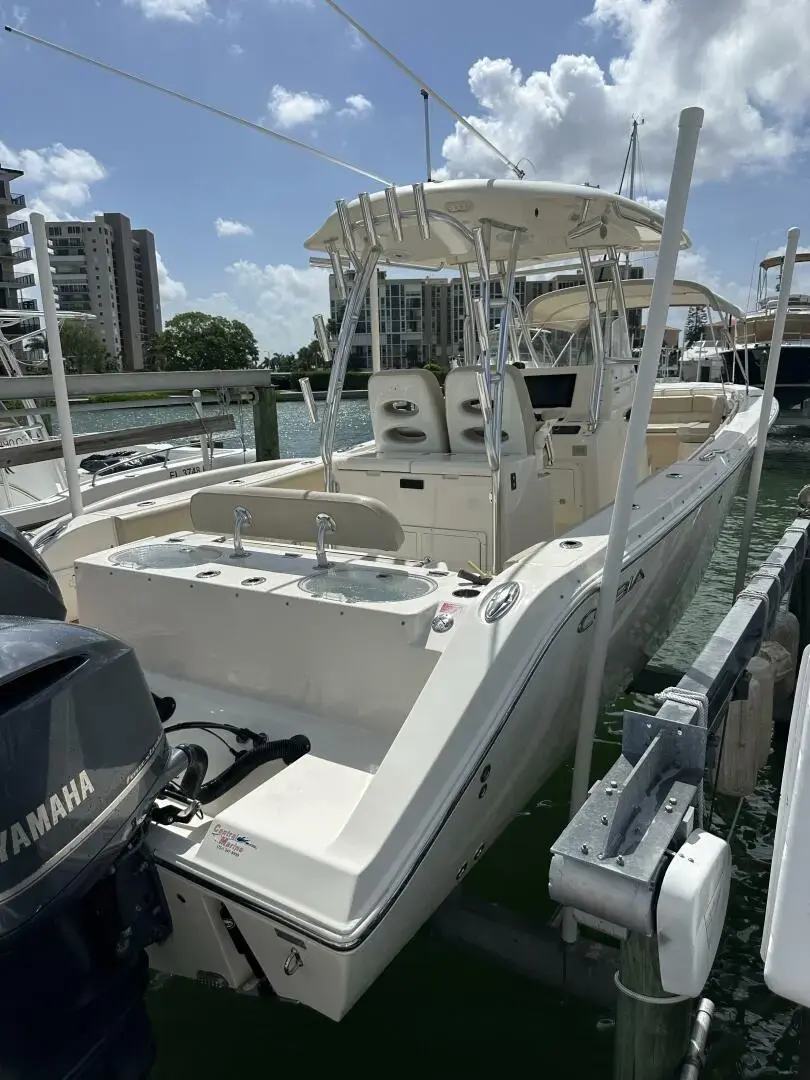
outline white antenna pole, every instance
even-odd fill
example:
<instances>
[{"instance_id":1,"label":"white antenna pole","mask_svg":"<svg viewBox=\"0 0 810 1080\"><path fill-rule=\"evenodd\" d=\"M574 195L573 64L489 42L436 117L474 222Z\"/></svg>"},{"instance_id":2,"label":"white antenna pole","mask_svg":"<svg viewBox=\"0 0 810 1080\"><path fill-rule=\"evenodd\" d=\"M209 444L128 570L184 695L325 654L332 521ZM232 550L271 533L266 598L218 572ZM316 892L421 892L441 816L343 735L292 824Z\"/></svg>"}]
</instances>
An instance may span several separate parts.
<instances>
[{"instance_id":1,"label":"white antenna pole","mask_svg":"<svg viewBox=\"0 0 810 1080\"><path fill-rule=\"evenodd\" d=\"M638 461L645 447L646 435L680 246L698 141L704 114L701 108L687 108L680 113L678 139L645 335L611 520L588 667L586 672L571 792L571 818L580 809L588 794L594 734L599 713L603 680L638 475ZM576 922L568 909L564 914L563 935L566 941L576 940Z\"/></svg>"},{"instance_id":2,"label":"white antenna pole","mask_svg":"<svg viewBox=\"0 0 810 1080\"><path fill-rule=\"evenodd\" d=\"M514 172L518 179L523 179L526 174L465 118L460 114L423 79L419 76L394 54L371 35L368 31L349 15L333 0L326 0L327 4L360 34L385 55L405 74L424 90L452 115L455 120L481 141L507 166Z\"/></svg>"},{"instance_id":3,"label":"white antenna pole","mask_svg":"<svg viewBox=\"0 0 810 1080\"><path fill-rule=\"evenodd\" d=\"M738 595L744 586L752 531L756 510L766 444L770 422L770 414L774 395L793 274L800 233L799 228L794 227L788 230L785 254L781 267L781 284L774 321L762 397L757 437L751 469L735 579L734 596Z\"/></svg>"},{"instance_id":4,"label":"white antenna pole","mask_svg":"<svg viewBox=\"0 0 810 1080\"><path fill-rule=\"evenodd\" d=\"M66 474L72 516L79 516L83 511L77 456L75 447L55 300L53 292L52 276L44 215L35 211L29 216L32 229L50 366Z\"/></svg>"},{"instance_id":5,"label":"white antenna pole","mask_svg":"<svg viewBox=\"0 0 810 1080\"><path fill-rule=\"evenodd\" d=\"M391 181L326 153L300 141L201 101L105 63L25 32L17 28L6 25L4 29L27 40L83 62L89 65L129 80L187 104L193 105L213 114L269 136L287 144L304 150L331 163L347 169L389 187Z\"/></svg>"},{"instance_id":6,"label":"white antenna pole","mask_svg":"<svg viewBox=\"0 0 810 1080\"><path fill-rule=\"evenodd\" d=\"M631 147L630 174L628 196L632 201L635 197L635 180L637 153L638 131L638 122L635 117L632 124Z\"/></svg>"},{"instance_id":7,"label":"white antenna pole","mask_svg":"<svg viewBox=\"0 0 810 1080\"><path fill-rule=\"evenodd\" d=\"M432 182L431 148L430 137L429 95L427 89L421 88L420 93L423 98L424 104L424 122L425 144L427 182Z\"/></svg>"}]
</instances>

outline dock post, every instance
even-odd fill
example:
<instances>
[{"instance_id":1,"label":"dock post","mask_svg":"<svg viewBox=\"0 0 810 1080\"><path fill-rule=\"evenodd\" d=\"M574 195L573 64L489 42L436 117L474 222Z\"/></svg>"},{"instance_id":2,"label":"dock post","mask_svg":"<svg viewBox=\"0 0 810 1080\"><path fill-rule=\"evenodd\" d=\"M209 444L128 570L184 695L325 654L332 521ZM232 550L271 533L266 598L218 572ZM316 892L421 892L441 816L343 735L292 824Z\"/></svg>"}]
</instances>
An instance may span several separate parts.
<instances>
[{"instance_id":1,"label":"dock post","mask_svg":"<svg viewBox=\"0 0 810 1080\"><path fill-rule=\"evenodd\" d=\"M810 642L810 559L805 559L796 576L790 590L789 609L797 617L799 624L799 654L800 658Z\"/></svg>"},{"instance_id":2,"label":"dock post","mask_svg":"<svg viewBox=\"0 0 810 1080\"><path fill-rule=\"evenodd\" d=\"M672 998L663 990L660 979L657 938L630 932L620 946L619 991L617 1002L614 1059L614 1080L671 1080L677 1076L688 1051L691 1028L692 1000Z\"/></svg>"},{"instance_id":3,"label":"dock post","mask_svg":"<svg viewBox=\"0 0 810 1080\"><path fill-rule=\"evenodd\" d=\"M253 414L255 438L256 456L257 461L273 460L280 458L277 413L277 403L275 390L270 387L261 387L256 390L257 397L253 405Z\"/></svg>"}]
</instances>

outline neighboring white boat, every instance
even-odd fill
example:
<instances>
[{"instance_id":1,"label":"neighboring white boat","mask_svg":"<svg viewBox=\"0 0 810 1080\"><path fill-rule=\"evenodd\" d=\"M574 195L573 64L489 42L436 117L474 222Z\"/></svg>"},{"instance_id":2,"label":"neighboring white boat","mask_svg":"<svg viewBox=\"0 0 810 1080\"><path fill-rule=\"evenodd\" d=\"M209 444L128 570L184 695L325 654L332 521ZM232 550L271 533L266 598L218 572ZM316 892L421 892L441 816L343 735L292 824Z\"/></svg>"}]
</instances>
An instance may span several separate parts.
<instances>
[{"instance_id":1,"label":"neighboring white boat","mask_svg":"<svg viewBox=\"0 0 810 1080\"><path fill-rule=\"evenodd\" d=\"M85 455L78 464L83 505L87 507L111 496L166 479L197 474L203 472L203 450L198 446L186 444L146 443L121 449ZM64 462L59 459L42 462L33 462L11 468L0 468L0 515L17 528L30 529L68 513L70 506ZM34 401L24 401L22 407L30 410L24 418L13 417L0 401L0 448L36 442L48 437ZM22 375L20 364L3 332L3 326L20 322L20 313L0 310L0 374L12 378ZM212 468L217 469L255 460L255 451L238 448L214 448L210 451ZM14 387L2 379L4 393ZM71 317L69 313L59 313L60 319ZM31 316L30 308L24 314Z\"/></svg>"},{"instance_id":2,"label":"neighboring white boat","mask_svg":"<svg viewBox=\"0 0 810 1080\"><path fill-rule=\"evenodd\" d=\"M635 374L629 353L618 251L656 248L663 218L645 206L600 190L543 183L471 180L392 189L339 207L306 246L354 263L322 427L322 469L310 460L203 488L103 514L72 535L93 552L76 560L78 618L134 645L154 692L177 703L169 738L201 745L209 758L206 783L175 787L148 835L173 919L171 937L150 951L154 968L243 990L266 985L335 1019L344 1015L564 759L573 744ZM677 622L698 585L755 442L762 397L748 388L685 383L658 387L626 554L603 692L610 699L645 665ZM378 260L461 270L470 328L466 344L487 362L453 369L442 390L430 371L400 370L374 374L368 384L374 443L342 455L333 453L336 418L356 317ZM579 257L588 290L594 289L593 259L607 252L615 289L606 319L590 308L591 364L520 369L506 365L515 267L570 252ZM496 358L489 357L489 290L474 304L468 287L470 267L486 281L497 272L506 297ZM227 723L233 749L218 740Z\"/></svg>"},{"instance_id":3,"label":"neighboring white boat","mask_svg":"<svg viewBox=\"0 0 810 1080\"><path fill-rule=\"evenodd\" d=\"M163 480L183 476L195 476L204 472L202 452L198 446L185 444L149 443L87 455L79 459L79 473L83 506L89 508L115 494L125 493L129 498L137 490L144 489ZM0 514L17 528L30 529L50 522L68 513L70 505L63 462L59 461L34 463L3 470L0 491ZM212 469L216 470L255 460L255 451L238 448L214 448L211 452ZM20 444L20 428L0 428L0 446Z\"/></svg>"},{"instance_id":4,"label":"neighboring white boat","mask_svg":"<svg viewBox=\"0 0 810 1080\"><path fill-rule=\"evenodd\" d=\"M712 321L706 333L711 336L692 345L682 354L675 377L684 382L724 382L724 352L732 350L734 339L732 327L746 318L739 307L702 283L676 278L670 297L670 308L706 307ZM527 306L526 319L529 327L557 331L570 335L562 353L575 362L592 362L592 351L588 327L589 313L587 288L583 285L559 289L538 296ZM625 310L648 309L651 303L653 279L627 279L623 285ZM613 285L609 282L596 282L596 300L603 315L607 306L612 307ZM617 318L608 330L609 335L620 324ZM670 375L670 366L666 366L666 375ZM737 374L744 374L741 366ZM662 363L662 379L665 373ZM742 376L737 381L744 383Z\"/></svg>"}]
</instances>

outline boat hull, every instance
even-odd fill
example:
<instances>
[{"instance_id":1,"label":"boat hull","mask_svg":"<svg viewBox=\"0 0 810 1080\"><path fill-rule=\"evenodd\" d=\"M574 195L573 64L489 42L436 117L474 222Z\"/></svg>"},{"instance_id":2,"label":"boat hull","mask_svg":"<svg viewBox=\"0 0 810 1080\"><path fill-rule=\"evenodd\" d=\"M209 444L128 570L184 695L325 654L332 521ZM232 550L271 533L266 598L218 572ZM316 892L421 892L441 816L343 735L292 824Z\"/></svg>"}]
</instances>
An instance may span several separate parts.
<instances>
[{"instance_id":1,"label":"boat hull","mask_svg":"<svg viewBox=\"0 0 810 1080\"><path fill-rule=\"evenodd\" d=\"M118 494L143 488L148 485L177 477L194 475L203 473L202 459L199 453L188 453L169 457L168 463L148 466L103 475L94 485L91 475L80 473L83 509L87 510L97 503ZM9 507L3 505L3 492L0 488L0 513L10 524L21 529L32 529L48 523L70 512L70 499L63 485L62 490L38 501L27 502ZM214 451L213 468L218 469L240 464L246 459L242 449L219 449ZM21 469L43 468L38 466L22 466ZM44 463L47 468L52 463ZM56 484L51 484L51 491Z\"/></svg>"},{"instance_id":2,"label":"boat hull","mask_svg":"<svg viewBox=\"0 0 810 1080\"><path fill-rule=\"evenodd\" d=\"M239 987L239 956L232 943L213 931L214 912L223 904L265 977L279 996L295 999L334 1019L340 1019L375 980L569 754L575 740L598 595L598 577L581 594L550 640L539 641L531 672L445 816L395 894L349 938L326 940L272 916L266 909L197 876L172 861L170 851L158 842L156 853L174 919L176 937L155 951L153 961L158 968L193 977L199 970L229 971L228 983ZM749 455L742 454L683 516L628 559L623 572L603 691L608 701L629 684L671 632L690 601L707 566ZM202 920L210 927L204 943L198 929ZM249 982L250 970L241 972Z\"/></svg>"}]
</instances>

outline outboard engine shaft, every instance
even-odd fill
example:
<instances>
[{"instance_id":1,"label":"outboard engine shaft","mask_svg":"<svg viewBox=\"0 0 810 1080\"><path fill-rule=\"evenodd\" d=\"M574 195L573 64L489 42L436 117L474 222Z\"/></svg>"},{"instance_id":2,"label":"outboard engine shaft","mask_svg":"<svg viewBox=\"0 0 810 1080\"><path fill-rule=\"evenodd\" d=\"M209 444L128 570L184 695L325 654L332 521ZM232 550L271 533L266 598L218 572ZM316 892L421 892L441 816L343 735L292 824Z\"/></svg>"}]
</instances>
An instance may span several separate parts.
<instances>
[{"instance_id":1,"label":"outboard engine shaft","mask_svg":"<svg viewBox=\"0 0 810 1080\"><path fill-rule=\"evenodd\" d=\"M157 795L189 762L184 752L169 747L153 698L131 648L98 631L54 621L0 615L0 984L3 988L0 1078L6 1080L141 1080L149 1074L154 1055L143 998L149 974L145 949L171 933L171 921L154 865L144 842L145 821ZM0 533L0 588L5 602L10 563L19 571L21 583L39 574L30 555L4 527ZM40 611L55 603L53 592L44 580L33 607ZM21 592L12 605L25 606Z\"/></svg>"}]
</instances>

